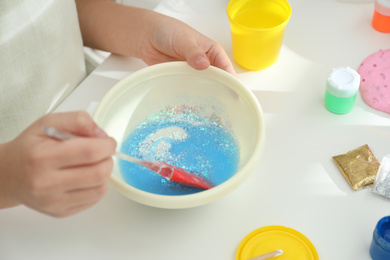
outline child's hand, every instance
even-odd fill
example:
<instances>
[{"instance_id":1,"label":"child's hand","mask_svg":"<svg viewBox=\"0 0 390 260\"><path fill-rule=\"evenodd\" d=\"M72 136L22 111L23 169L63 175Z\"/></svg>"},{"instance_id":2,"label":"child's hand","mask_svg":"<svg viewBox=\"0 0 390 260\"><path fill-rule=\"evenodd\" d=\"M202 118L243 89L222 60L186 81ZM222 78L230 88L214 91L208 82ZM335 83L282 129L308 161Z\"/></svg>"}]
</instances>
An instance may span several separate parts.
<instances>
[{"instance_id":1,"label":"child's hand","mask_svg":"<svg viewBox=\"0 0 390 260\"><path fill-rule=\"evenodd\" d=\"M235 71L229 58L223 48L217 43L181 21L169 17L154 13L150 13L150 19L148 19L153 26L149 36L144 38L145 41L141 44L140 56L148 65L171 61L182 60L187 62L196 69L205 69L210 65L218 67L234 75Z\"/></svg>"},{"instance_id":2,"label":"child's hand","mask_svg":"<svg viewBox=\"0 0 390 260\"><path fill-rule=\"evenodd\" d=\"M55 217L63 217L71 215L90 207L101 199L106 192L107 184L113 165L112 156L116 147L115 141L107 136L93 121L86 112L70 112L47 115L38 120L11 142L0 145L0 208L23 204L36 210ZM64 131L86 137L62 141L53 139L45 135L41 130L42 126L53 126Z\"/></svg>"}]
</instances>

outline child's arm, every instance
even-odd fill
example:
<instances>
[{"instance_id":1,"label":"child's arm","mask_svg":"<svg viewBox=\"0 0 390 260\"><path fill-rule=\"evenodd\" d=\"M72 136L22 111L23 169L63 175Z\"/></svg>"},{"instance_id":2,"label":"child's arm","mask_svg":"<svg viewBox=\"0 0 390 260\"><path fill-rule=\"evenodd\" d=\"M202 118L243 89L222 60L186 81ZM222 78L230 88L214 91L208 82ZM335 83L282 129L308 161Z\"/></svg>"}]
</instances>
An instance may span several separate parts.
<instances>
[{"instance_id":1,"label":"child's arm","mask_svg":"<svg viewBox=\"0 0 390 260\"><path fill-rule=\"evenodd\" d=\"M210 64L235 74L232 64L226 53L220 45L179 20L148 10L121 5L111 1L105 0L76 0L80 24L84 45L118 54L140 58L150 65L163 62L179 60L187 61L193 67L197 69L206 69Z\"/></svg>"}]
</instances>

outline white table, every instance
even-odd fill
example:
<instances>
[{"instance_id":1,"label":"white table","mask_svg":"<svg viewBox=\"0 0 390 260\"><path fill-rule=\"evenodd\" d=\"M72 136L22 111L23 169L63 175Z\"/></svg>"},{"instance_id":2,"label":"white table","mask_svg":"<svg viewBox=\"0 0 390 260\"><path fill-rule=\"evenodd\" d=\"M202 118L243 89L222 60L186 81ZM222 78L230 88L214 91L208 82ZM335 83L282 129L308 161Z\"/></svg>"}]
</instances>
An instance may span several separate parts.
<instances>
[{"instance_id":1,"label":"white table","mask_svg":"<svg viewBox=\"0 0 390 260\"><path fill-rule=\"evenodd\" d=\"M22 259L138 259L218 260L235 259L236 250L241 240L252 230L269 225L282 225L296 229L309 238L317 249L320 259L337 260L368 260L373 229L380 218L390 214L390 200L372 194L370 189L353 191L332 160L333 155L341 154L365 144L369 145L379 160L390 151L390 115L374 110L366 105L359 95L353 111L344 115L335 115L325 109L323 100L327 75L333 67L348 66L357 69L364 58L380 49L390 48L390 35L376 32L370 25L374 6L372 1L359 3L331 0L290 0L293 14L287 27L281 55L276 64L264 71L250 72L235 66L239 78L256 94L264 111L267 133L265 149L254 172L244 184L226 196L210 204L196 208L180 210L164 210L141 205L126 198L111 187L106 197L91 209L69 218L53 219L22 206L0 212L0 258L5 260ZM200 1L175 1L171 0L157 6L158 10L183 20L221 44L230 55L231 49L229 25L225 12L228 0ZM104 94L119 80L130 73L146 66L143 62L133 58L111 56L101 64L56 111L63 111L83 109L92 111ZM173 13L167 9L172 1L179 9Z\"/></svg>"}]
</instances>

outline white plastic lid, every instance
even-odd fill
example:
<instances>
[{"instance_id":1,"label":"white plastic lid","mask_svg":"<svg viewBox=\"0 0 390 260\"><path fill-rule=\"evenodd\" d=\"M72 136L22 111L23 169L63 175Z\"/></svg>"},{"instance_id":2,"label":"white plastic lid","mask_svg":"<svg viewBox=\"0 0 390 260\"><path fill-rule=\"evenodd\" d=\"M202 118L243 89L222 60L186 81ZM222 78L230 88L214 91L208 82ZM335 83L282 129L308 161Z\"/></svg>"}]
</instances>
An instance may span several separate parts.
<instances>
[{"instance_id":1,"label":"white plastic lid","mask_svg":"<svg viewBox=\"0 0 390 260\"><path fill-rule=\"evenodd\" d=\"M375 11L385 16L390 16L390 0L376 0L375 3Z\"/></svg>"},{"instance_id":2,"label":"white plastic lid","mask_svg":"<svg viewBox=\"0 0 390 260\"><path fill-rule=\"evenodd\" d=\"M383 6L384 7L390 8L390 0L376 0L375 2Z\"/></svg>"},{"instance_id":3,"label":"white plastic lid","mask_svg":"<svg viewBox=\"0 0 390 260\"><path fill-rule=\"evenodd\" d=\"M360 83L360 75L354 70L349 67L341 67L339 68L333 68L329 75L327 82L326 89L331 95L342 98L346 98L351 97L355 95L359 89Z\"/></svg>"}]
</instances>

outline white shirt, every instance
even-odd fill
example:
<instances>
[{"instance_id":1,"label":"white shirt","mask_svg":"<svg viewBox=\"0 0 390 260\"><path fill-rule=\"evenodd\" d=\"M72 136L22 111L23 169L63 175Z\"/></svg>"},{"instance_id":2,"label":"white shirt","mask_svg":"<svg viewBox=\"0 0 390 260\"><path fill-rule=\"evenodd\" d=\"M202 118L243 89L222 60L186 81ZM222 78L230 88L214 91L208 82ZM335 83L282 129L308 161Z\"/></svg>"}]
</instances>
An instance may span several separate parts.
<instances>
[{"instance_id":1,"label":"white shirt","mask_svg":"<svg viewBox=\"0 0 390 260\"><path fill-rule=\"evenodd\" d=\"M0 144L14 138L24 129L38 118L51 111L75 88L86 75L82 41L75 4L75 0L0 0Z\"/></svg>"}]
</instances>

